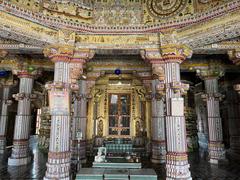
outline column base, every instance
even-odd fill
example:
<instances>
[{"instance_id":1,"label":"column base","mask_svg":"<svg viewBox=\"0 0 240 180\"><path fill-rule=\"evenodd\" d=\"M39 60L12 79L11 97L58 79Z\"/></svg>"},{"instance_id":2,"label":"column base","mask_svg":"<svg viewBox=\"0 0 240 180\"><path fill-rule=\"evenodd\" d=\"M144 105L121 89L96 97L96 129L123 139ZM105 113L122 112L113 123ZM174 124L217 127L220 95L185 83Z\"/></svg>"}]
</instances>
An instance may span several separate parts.
<instances>
[{"instance_id":1,"label":"column base","mask_svg":"<svg viewBox=\"0 0 240 180\"><path fill-rule=\"evenodd\" d=\"M160 141L152 140L152 153L151 162L157 164L162 164L166 162L166 146L165 141Z\"/></svg>"},{"instance_id":2,"label":"column base","mask_svg":"<svg viewBox=\"0 0 240 180\"><path fill-rule=\"evenodd\" d=\"M45 175L43 179L46 180L58 179L58 180L62 179L60 180L70 180L70 163L58 164L53 164L47 163L46 166L47 166L47 170Z\"/></svg>"},{"instance_id":3,"label":"column base","mask_svg":"<svg viewBox=\"0 0 240 180\"><path fill-rule=\"evenodd\" d=\"M225 153L224 144L223 144L219 142L210 142L208 148L209 146L209 162L213 164L218 164L220 160L221 161L225 161L226 160Z\"/></svg>"},{"instance_id":4,"label":"column base","mask_svg":"<svg viewBox=\"0 0 240 180\"><path fill-rule=\"evenodd\" d=\"M57 178L59 180L70 180L72 178L69 177L65 177L67 178ZM57 179L55 178L50 178L44 177L43 180L50 180Z\"/></svg>"},{"instance_id":5,"label":"column base","mask_svg":"<svg viewBox=\"0 0 240 180\"><path fill-rule=\"evenodd\" d=\"M81 162L82 164L86 164L87 160L88 159L82 159Z\"/></svg>"},{"instance_id":6,"label":"column base","mask_svg":"<svg viewBox=\"0 0 240 180\"><path fill-rule=\"evenodd\" d=\"M163 164L167 161L159 159L154 159L152 156L151 161L152 163L157 164Z\"/></svg>"},{"instance_id":7,"label":"column base","mask_svg":"<svg viewBox=\"0 0 240 180\"><path fill-rule=\"evenodd\" d=\"M190 178L172 178L166 177L166 180L192 180L191 176Z\"/></svg>"},{"instance_id":8,"label":"column base","mask_svg":"<svg viewBox=\"0 0 240 180\"><path fill-rule=\"evenodd\" d=\"M4 154L4 153L6 149L6 141L5 137L3 138L0 137L0 154Z\"/></svg>"},{"instance_id":9,"label":"column base","mask_svg":"<svg viewBox=\"0 0 240 180\"><path fill-rule=\"evenodd\" d=\"M8 160L8 165L11 166L20 166L29 164L31 161L31 156L27 156L29 157L19 158L15 158L9 157Z\"/></svg>"},{"instance_id":10,"label":"column base","mask_svg":"<svg viewBox=\"0 0 240 180\"><path fill-rule=\"evenodd\" d=\"M57 179L66 180L70 179L70 159L71 153L69 152L49 152L48 155L48 161L46 165L47 166L47 170L45 175L44 180L48 180Z\"/></svg>"},{"instance_id":11,"label":"column base","mask_svg":"<svg viewBox=\"0 0 240 180\"><path fill-rule=\"evenodd\" d=\"M189 169L190 167L190 165L188 163L188 158L186 153L168 153L166 157L166 179L169 180L177 180L175 179L184 180L192 180L191 174Z\"/></svg>"},{"instance_id":12,"label":"column base","mask_svg":"<svg viewBox=\"0 0 240 180\"><path fill-rule=\"evenodd\" d=\"M80 143L75 140L72 140L71 155L72 160L77 160L78 158L78 156L83 164L84 159L85 161L86 159L86 141L81 141Z\"/></svg>"}]
</instances>

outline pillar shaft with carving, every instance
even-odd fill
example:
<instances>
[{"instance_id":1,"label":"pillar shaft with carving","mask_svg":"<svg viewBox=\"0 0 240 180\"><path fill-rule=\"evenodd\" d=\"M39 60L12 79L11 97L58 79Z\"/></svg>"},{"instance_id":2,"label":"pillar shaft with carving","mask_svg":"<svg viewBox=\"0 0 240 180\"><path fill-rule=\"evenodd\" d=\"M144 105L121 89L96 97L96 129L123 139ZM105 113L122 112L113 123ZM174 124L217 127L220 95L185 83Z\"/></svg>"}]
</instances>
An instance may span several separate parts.
<instances>
[{"instance_id":1,"label":"pillar shaft with carving","mask_svg":"<svg viewBox=\"0 0 240 180\"><path fill-rule=\"evenodd\" d=\"M72 54L71 50L65 52L60 48L56 48L52 47L45 53L50 53L46 55L48 55L54 63L54 80L52 84L46 84L46 88L48 89L49 93L50 110L51 118L51 123L50 140L48 156L47 169L44 179L70 179L70 155L71 157L70 148L70 101L71 97L70 80L70 73L69 62Z\"/></svg>"},{"instance_id":2,"label":"pillar shaft with carving","mask_svg":"<svg viewBox=\"0 0 240 180\"><path fill-rule=\"evenodd\" d=\"M239 130L240 126L240 120L239 122L240 117L239 110L240 106L239 105L239 100L240 98L236 98L235 94L230 91L230 92L227 93L229 101L230 102L228 107L229 115L229 122L230 142L230 148L228 151L228 157L235 161L239 161L240 159L240 134ZM240 49L236 49L232 51L230 51L228 52L230 60L232 60L234 64L238 65L239 67L240 63ZM234 85L234 89L240 96L240 83Z\"/></svg>"},{"instance_id":3,"label":"pillar shaft with carving","mask_svg":"<svg viewBox=\"0 0 240 180\"><path fill-rule=\"evenodd\" d=\"M86 133L87 107L87 96L86 91L87 93L86 81L84 80L80 80L79 83L79 90L75 96L74 105L74 112L72 124L72 159L76 160L79 158L77 157L78 155L82 162L86 160ZM79 138L80 140L80 141L78 140ZM80 136L82 137L77 137Z\"/></svg>"},{"instance_id":4,"label":"pillar shaft with carving","mask_svg":"<svg viewBox=\"0 0 240 180\"><path fill-rule=\"evenodd\" d=\"M186 57L191 55L192 51L187 47L181 44L178 44L175 38L175 34L161 34L160 37L161 46L160 47L160 52L158 49L154 49L145 51L145 58L149 60L152 65L154 74L158 75L159 79L161 82L157 84L156 89L159 94L165 95L166 107L166 114L165 118L166 128L166 147L167 151L166 160L166 179L168 180L179 179L184 180L188 179L188 180L192 179L191 174L189 170L189 165L188 160L186 138L186 129L184 113L184 100L182 94L188 89L188 85L181 83L180 76L180 64ZM158 72L154 71L158 70Z\"/></svg>"},{"instance_id":5,"label":"pillar shaft with carving","mask_svg":"<svg viewBox=\"0 0 240 180\"><path fill-rule=\"evenodd\" d=\"M166 158L166 150L165 131L165 114L164 107L165 105L164 98L157 94L156 90L155 89L158 82L158 80L153 80L152 83L152 91L153 95L152 102L152 156L151 161L154 163L164 163Z\"/></svg>"},{"instance_id":6,"label":"pillar shaft with carving","mask_svg":"<svg viewBox=\"0 0 240 180\"><path fill-rule=\"evenodd\" d=\"M5 152L6 144L6 134L8 119L8 107L11 103L11 99L10 101L9 98L10 86L8 85L3 84L3 91L2 106L0 120L0 154L3 154Z\"/></svg>"},{"instance_id":7,"label":"pillar shaft with carving","mask_svg":"<svg viewBox=\"0 0 240 180\"><path fill-rule=\"evenodd\" d=\"M210 163L211 163L217 164L219 160L224 159L225 159L225 150L223 142L222 121L220 116L220 112L219 103L222 98L222 96L219 92L218 87L218 81L219 77L223 76L223 71L218 67L220 66L215 66L215 64L210 64L208 68L202 69L197 70L197 73L202 80L203 78L205 85L205 94L201 97L206 101L207 107L208 128L209 136L208 148Z\"/></svg>"},{"instance_id":8,"label":"pillar shaft with carving","mask_svg":"<svg viewBox=\"0 0 240 180\"><path fill-rule=\"evenodd\" d=\"M15 121L14 135L13 140L13 145L11 157L8 160L8 165L15 166L25 165L31 161L31 158L29 150L29 141L31 122L31 100L35 99L36 97L32 92L33 85L34 79L38 72L36 71L30 72L27 70L17 70L16 73L20 79L19 88L19 93L12 96L18 101L18 106L17 113Z\"/></svg>"},{"instance_id":9,"label":"pillar shaft with carving","mask_svg":"<svg viewBox=\"0 0 240 180\"><path fill-rule=\"evenodd\" d=\"M70 147L71 141L70 137L71 121L71 116L70 118L71 111L70 107L71 103L71 97L72 91L77 91L79 87L76 83L79 77L83 70L83 64L89 56L89 50L80 51L76 51L75 46L65 45L57 45L55 46L51 46L45 49L44 53L55 63L54 74L54 82L51 84L47 84L46 86L49 91L50 113L52 117L51 120L51 129L49 151L48 155L47 170L44 179L70 179L70 174L71 152Z\"/></svg>"}]
</instances>

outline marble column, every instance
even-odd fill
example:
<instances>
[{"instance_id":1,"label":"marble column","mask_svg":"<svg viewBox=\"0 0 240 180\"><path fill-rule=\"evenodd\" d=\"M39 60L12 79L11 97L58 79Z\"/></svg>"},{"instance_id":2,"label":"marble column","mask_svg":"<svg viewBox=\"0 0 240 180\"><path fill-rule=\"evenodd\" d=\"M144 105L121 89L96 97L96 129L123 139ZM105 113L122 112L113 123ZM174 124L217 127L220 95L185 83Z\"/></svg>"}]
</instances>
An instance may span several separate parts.
<instances>
[{"instance_id":1,"label":"marble column","mask_svg":"<svg viewBox=\"0 0 240 180\"><path fill-rule=\"evenodd\" d=\"M51 84L46 84L46 88L48 89L49 93L50 110L51 118L50 144L49 145L48 160L46 165L47 169L44 179L70 179L70 159L71 155L70 150L70 108L71 92L69 67L70 55L66 54L61 54L61 51L60 54L51 54L50 57L54 64L54 82Z\"/></svg>"},{"instance_id":2,"label":"marble column","mask_svg":"<svg viewBox=\"0 0 240 180\"><path fill-rule=\"evenodd\" d=\"M70 108L72 91L77 91L79 88L77 83L77 79L83 71L83 64L90 56L89 50L77 51L73 46L65 45L55 45L44 49L45 56L47 56L55 63L54 70L54 79L53 83L45 85L49 92L50 111L51 117L51 123L50 142L49 149L47 166L47 170L44 178L45 180L56 179L67 180L71 179L70 174L71 152L70 148L71 140L70 128L71 130L71 110Z\"/></svg>"},{"instance_id":3,"label":"marble column","mask_svg":"<svg viewBox=\"0 0 240 180\"><path fill-rule=\"evenodd\" d=\"M19 78L20 79L19 88L19 93L12 96L18 101L18 106L17 113L15 121L13 144L12 153L8 160L8 165L11 166L17 166L24 165L28 164L31 160L31 158L29 148L29 138L30 134L31 118L31 101L35 99L36 99L36 95L32 93L34 78L39 72L37 71L33 71L31 72L27 70L17 70L15 72Z\"/></svg>"},{"instance_id":4,"label":"marble column","mask_svg":"<svg viewBox=\"0 0 240 180\"><path fill-rule=\"evenodd\" d=\"M208 148L210 163L217 164L220 160L225 159L225 150L223 142L222 121L220 116L220 112L219 103L223 96L219 93L218 86L218 80L222 75L223 77L223 72L222 70L217 68L218 67L213 67L216 65L210 65L209 67L205 69L201 69L197 70L197 73L202 80L203 78L205 85L205 94L201 97L206 101L207 107L208 128L209 136Z\"/></svg>"},{"instance_id":5,"label":"marble column","mask_svg":"<svg viewBox=\"0 0 240 180\"><path fill-rule=\"evenodd\" d=\"M75 94L74 103L74 112L72 124L72 158L73 160L77 160L78 159L77 156L79 156L82 164L83 163L86 162L86 131L87 111L87 93L86 95L87 89L86 84L86 80L79 80L79 91ZM78 138L81 138L80 142L79 140L78 142ZM82 137L76 137L80 135ZM80 149L77 148L79 147Z\"/></svg>"},{"instance_id":6,"label":"marble column","mask_svg":"<svg viewBox=\"0 0 240 180\"><path fill-rule=\"evenodd\" d=\"M8 106L11 105L12 101L9 99L10 85L3 84L2 87L3 87L3 91L2 104L1 104L2 106L0 120L0 154L3 154L5 152L6 144L6 134L8 119Z\"/></svg>"},{"instance_id":7,"label":"marble column","mask_svg":"<svg viewBox=\"0 0 240 180\"><path fill-rule=\"evenodd\" d=\"M165 107L164 98L158 94L157 93L155 89L158 82L158 80L152 80L152 105L152 156L151 161L154 163L165 163L166 155L166 150L165 131L165 110L164 112Z\"/></svg>"},{"instance_id":8,"label":"marble column","mask_svg":"<svg viewBox=\"0 0 240 180\"><path fill-rule=\"evenodd\" d=\"M166 108L166 114L165 118L166 128L166 147L167 151L166 160L166 179L169 180L179 179L184 180L191 180L191 174L189 168L190 166L188 162L187 148L186 135L186 129L184 113L184 100L181 93L185 93L188 90L189 86L185 84L181 83L180 74L180 63L187 57L191 56L192 51L185 46L177 43L173 35L166 35L161 34L160 37L161 45L160 47L161 51L152 49L145 51L145 59L148 59L152 65L154 72L157 68L160 73L155 73L164 76L164 81L158 83L156 87L157 91L161 94L165 94Z\"/></svg>"}]
</instances>

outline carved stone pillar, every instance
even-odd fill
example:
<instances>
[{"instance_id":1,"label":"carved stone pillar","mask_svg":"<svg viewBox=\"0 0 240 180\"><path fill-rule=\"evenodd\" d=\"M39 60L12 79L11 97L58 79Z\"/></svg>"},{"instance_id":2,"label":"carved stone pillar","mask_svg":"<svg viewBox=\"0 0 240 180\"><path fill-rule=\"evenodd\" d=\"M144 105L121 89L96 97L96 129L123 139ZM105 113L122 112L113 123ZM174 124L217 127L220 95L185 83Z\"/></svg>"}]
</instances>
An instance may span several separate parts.
<instances>
[{"instance_id":1,"label":"carved stone pillar","mask_svg":"<svg viewBox=\"0 0 240 180\"><path fill-rule=\"evenodd\" d=\"M74 111L72 125L72 158L73 160L77 160L78 159L77 156L80 156L81 162L85 162L86 160L86 133L87 109L87 96L86 91L87 93L86 85L86 81L84 80L80 80L79 83L79 91L75 94L74 103ZM78 133L81 132L81 141L79 142L77 137L77 133ZM77 148L80 147L80 149Z\"/></svg>"},{"instance_id":2,"label":"carved stone pillar","mask_svg":"<svg viewBox=\"0 0 240 180\"><path fill-rule=\"evenodd\" d=\"M160 83L156 86L157 91L161 94L165 94L166 102L166 118L165 116L166 130L167 153L166 158L166 180L180 179L184 180L188 179L192 179L189 169L186 141L186 130L184 112L184 100L181 95L188 89L188 85L181 83L180 76L180 64L186 57L191 55L191 50L185 46L177 43L175 38L175 34L160 34L161 48L160 46L161 51L160 53L158 49L154 50L153 49L145 51L145 58L149 60L153 67L153 73L156 66L160 72L155 74L163 75L165 81Z\"/></svg>"},{"instance_id":3,"label":"carved stone pillar","mask_svg":"<svg viewBox=\"0 0 240 180\"><path fill-rule=\"evenodd\" d=\"M63 45L57 45L55 46L51 46L45 49L44 53L53 61L55 65L54 72L54 82L51 84L47 84L46 87L49 91L50 113L52 117L51 120L51 129L49 151L48 155L47 170L44 179L70 179L70 162L71 158L70 143L70 134L71 120L70 113L71 95L72 91L77 91L79 87L76 83L77 79L82 72L83 71L82 66L85 60L81 58L89 55L88 50L81 52L75 50L73 46Z\"/></svg>"},{"instance_id":4,"label":"carved stone pillar","mask_svg":"<svg viewBox=\"0 0 240 180\"><path fill-rule=\"evenodd\" d=\"M18 106L17 113L15 121L13 144L12 153L8 160L8 165L13 166L18 166L28 164L31 160L31 158L29 150L29 137L30 133L31 117L31 101L37 98L36 94L32 94L32 91L34 79L38 74L39 76L39 71L35 70L31 71L33 70L28 69L28 65L24 64L23 63L23 67L21 67L21 69L12 71L20 78L19 91L19 93L12 96L18 101Z\"/></svg>"},{"instance_id":5,"label":"carved stone pillar","mask_svg":"<svg viewBox=\"0 0 240 180\"><path fill-rule=\"evenodd\" d=\"M159 81L157 80L153 80L152 83L152 91L153 95L152 100L152 156L151 161L154 163L165 163L166 157L166 150L165 131L165 105L164 98L162 97L158 94L157 93L155 89Z\"/></svg>"},{"instance_id":6,"label":"carved stone pillar","mask_svg":"<svg viewBox=\"0 0 240 180\"><path fill-rule=\"evenodd\" d=\"M202 69L197 69L197 73L202 80L203 78L205 85L205 93L207 94L203 94L202 97L207 103L207 109L208 127L209 135L208 150L209 154L210 162L211 163L217 164L221 159L225 159L225 150L223 142L222 121L220 115L219 103L223 96L219 93L218 88L218 79L224 74L223 70L220 69L219 66L215 66L215 64L210 64L209 67Z\"/></svg>"},{"instance_id":7,"label":"carved stone pillar","mask_svg":"<svg viewBox=\"0 0 240 180\"><path fill-rule=\"evenodd\" d=\"M4 79L4 80L1 84L3 88L3 95L1 104L2 108L1 108L0 125L0 154L3 154L5 152L6 144L6 131L8 120L8 106L12 104L12 102L9 98L10 87L13 85L13 79L11 78L7 79Z\"/></svg>"},{"instance_id":8,"label":"carved stone pillar","mask_svg":"<svg viewBox=\"0 0 240 180\"><path fill-rule=\"evenodd\" d=\"M228 91L227 95L230 103L228 107L229 115L229 122L230 142L230 149L228 150L228 154L231 159L235 161L239 161L240 159L240 131L239 133L240 121L239 122L240 115L239 110L240 106L239 102L240 96L237 99L234 93ZM233 62L235 64L239 66L240 64L240 49L235 49L237 50L230 51L228 52L229 56L229 57ZM240 94L240 84L235 84L234 86L234 90L238 92L239 96Z\"/></svg>"}]
</instances>

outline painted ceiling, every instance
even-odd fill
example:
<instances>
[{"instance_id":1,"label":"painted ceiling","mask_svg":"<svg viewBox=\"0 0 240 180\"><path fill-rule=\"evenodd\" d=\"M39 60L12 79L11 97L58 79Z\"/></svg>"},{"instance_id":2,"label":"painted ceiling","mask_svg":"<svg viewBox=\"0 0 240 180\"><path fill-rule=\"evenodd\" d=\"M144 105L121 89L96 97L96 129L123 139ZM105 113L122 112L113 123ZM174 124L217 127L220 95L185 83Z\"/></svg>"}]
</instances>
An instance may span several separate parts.
<instances>
[{"instance_id":1,"label":"painted ceiling","mask_svg":"<svg viewBox=\"0 0 240 180\"><path fill-rule=\"evenodd\" d=\"M230 0L97 0L93 1L87 0L9 0L8 3L32 12L35 13L42 14L49 17L53 17L58 19L65 20L77 23L90 24L101 25L99 26L107 25L111 26L122 25L142 25L140 24L149 25L167 22L171 20L181 19L185 18L192 17L197 14L201 14L209 12L213 9L220 6L230 2Z\"/></svg>"}]
</instances>

